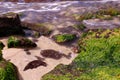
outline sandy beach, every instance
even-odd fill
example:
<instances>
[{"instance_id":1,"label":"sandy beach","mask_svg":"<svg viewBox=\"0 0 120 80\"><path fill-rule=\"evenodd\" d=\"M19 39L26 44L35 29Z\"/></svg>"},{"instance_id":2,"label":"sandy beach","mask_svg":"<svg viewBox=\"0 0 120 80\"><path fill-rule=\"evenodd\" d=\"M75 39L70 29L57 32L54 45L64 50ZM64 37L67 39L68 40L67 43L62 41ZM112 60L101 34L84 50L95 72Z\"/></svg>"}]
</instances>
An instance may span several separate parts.
<instances>
[{"instance_id":1,"label":"sandy beach","mask_svg":"<svg viewBox=\"0 0 120 80\"><path fill-rule=\"evenodd\" d=\"M63 64L67 65L71 63L73 59L78 55L74 53L73 53L70 48L65 47L57 44L55 42L48 38L43 36L42 35L39 39L38 37L38 42L36 42L38 46L37 48L29 50L30 54L31 53L30 55L26 54L27 53L23 50L25 49L10 48L9 50L6 46L3 51L3 56L6 60L10 60L10 62L14 63L18 69L18 70L20 74L20 80L40 80L43 75L44 75L55 68L58 64ZM52 49L63 53L67 55L68 53L72 53L70 59L68 59L64 57L60 58L59 60L48 58L44 58L44 63L45 61L47 65L46 67L42 66L40 66L36 68L32 69L27 69L29 70L24 71L25 66L30 62L37 59L36 58L35 56L38 56L42 58L43 58L40 54L41 50L45 50L46 49ZM2 38L4 39L0 39L5 45L7 43L7 39Z\"/></svg>"}]
</instances>

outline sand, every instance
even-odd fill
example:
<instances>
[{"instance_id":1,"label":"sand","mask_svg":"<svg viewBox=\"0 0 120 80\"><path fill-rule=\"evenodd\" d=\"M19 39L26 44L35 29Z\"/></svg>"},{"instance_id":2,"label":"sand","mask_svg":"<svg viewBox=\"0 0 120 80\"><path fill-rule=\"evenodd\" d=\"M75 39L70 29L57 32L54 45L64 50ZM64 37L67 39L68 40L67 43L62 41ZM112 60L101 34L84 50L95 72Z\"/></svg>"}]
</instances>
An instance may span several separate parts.
<instances>
[{"instance_id":1,"label":"sand","mask_svg":"<svg viewBox=\"0 0 120 80\"><path fill-rule=\"evenodd\" d=\"M40 80L42 76L54 69L58 64L63 64L67 65L71 63L73 59L78 55L74 53L73 53L70 48L67 48L67 47L56 44L55 42L48 38L43 36L41 36L38 40L38 42L36 42L38 46L37 48L29 50L29 52L32 54L28 55L27 55L25 51L23 50L25 49L20 49L12 48L8 49L6 46L3 51L3 57L7 60L11 60L9 61L15 64L18 69L20 76L20 80ZM38 60L37 59L35 56L43 57L40 55L40 51L42 50L46 50L44 49L52 49L58 51L67 55L67 54L71 52L72 54L71 53L71 57L70 59L63 57L62 58L58 60L50 58L45 58L44 62L48 63L47 64L47 66L46 67L42 66L40 66L36 68L32 69L27 69L29 70L24 71L25 66L30 62L34 60ZM4 39L5 38L1 39L0 38L0 42L1 40L5 45L7 40L6 38Z\"/></svg>"}]
</instances>

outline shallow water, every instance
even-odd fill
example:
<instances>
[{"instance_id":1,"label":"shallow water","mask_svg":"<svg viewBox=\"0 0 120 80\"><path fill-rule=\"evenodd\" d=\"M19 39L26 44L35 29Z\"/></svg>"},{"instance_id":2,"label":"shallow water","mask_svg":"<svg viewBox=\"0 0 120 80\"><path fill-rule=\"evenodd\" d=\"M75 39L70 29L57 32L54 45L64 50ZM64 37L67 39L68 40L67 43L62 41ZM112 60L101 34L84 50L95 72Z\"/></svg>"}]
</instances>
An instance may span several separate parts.
<instances>
[{"instance_id":1,"label":"shallow water","mask_svg":"<svg viewBox=\"0 0 120 80\"><path fill-rule=\"evenodd\" d=\"M70 5L78 3L78 1L74 1L72 2L66 1L68 2L61 2L47 3L20 3L6 2L0 2L0 13L13 12L17 13L21 12L30 11L40 12L49 11L58 11L62 9L63 8L70 6Z\"/></svg>"},{"instance_id":2,"label":"shallow water","mask_svg":"<svg viewBox=\"0 0 120 80\"><path fill-rule=\"evenodd\" d=\"M109 1L120 1L118 0L108 0L94 1L58 1L58 0L55 2L40 3L24 3L24 0L19 0L19 2L15 3L17 2L0 2L0 14L10 12L15 12L16 13L30 11L38 12L53 11L60 11L60 10L70 6L71 5L89 5L90 3L101 2L101 3Z\"/></svg>"}]
</instances>

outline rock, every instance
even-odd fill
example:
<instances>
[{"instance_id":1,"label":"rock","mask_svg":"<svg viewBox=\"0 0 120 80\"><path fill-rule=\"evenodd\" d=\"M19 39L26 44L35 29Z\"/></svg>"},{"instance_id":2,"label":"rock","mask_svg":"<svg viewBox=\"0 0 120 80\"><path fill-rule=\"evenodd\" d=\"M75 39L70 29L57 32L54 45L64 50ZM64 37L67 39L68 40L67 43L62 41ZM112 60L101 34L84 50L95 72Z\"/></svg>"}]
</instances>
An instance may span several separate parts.
<instances>
[{"instance_id":1,"label":"rock","mask_svg":"<svg viewBox=\"0 0 120 80\"><path fill-rule=\"evenodd\" d=\"M14 48L12 47L17 48L32 48L37 47L36 43L35 43L30 40L26 38L19 38L11 36L12 37L9 37L7 45L8 45L8 48Z\"/></svg>"},{"instance_id":2,"label":"rock","mask_svg":"<svg viewBox=\"0 0 120 80\"><path fill-rule=\"evenodd\" d=\"M52 30L48 27L44 25L46 24L38 23L34 23L22 22L22 26L27 29L34 30L34 32L35 33L31 34L37 37L38 35L38 38L41 34L42 35L46 36L50 34ZM38 32L40 33L37 33Z\"/></svg>"},{"instance_id":3,"label":"rock","mask_svg":"<svg viewBox=\"0 0 120 80\"><path fill-rule=\"evenodd\" d=\"M94 19L90 19L88 20L84 20L83 23L86 27L88 29L111 29L119 27L120 25L119 21L120 21L119 19L108 20L104 20Z\"/></svg>"},{"instance_id":4,"label":"rock","mask_svg":"<svg viewBox=\"0 0 120 80\"><path fill-rule=\"evenodd\" d=\"M55 42L59 43L63 43L67 42L72 41L75 39L76 39L76 35L74 34L56 34L58 35L54 35L53 38L55 41Z\"/></svg>"},{"instance_id":5,"label":"rock","mask_svg":"<svg viewBox=\"0 0 120 80\"><path fill-rule=\"evenodd\" d=\"M23 35L24 33L21 26L21 22L19 17L18 14L12 13L8 13L6 14L0 15L0 36L4 36L15 35Z\"/></svg>"}]
</instances>

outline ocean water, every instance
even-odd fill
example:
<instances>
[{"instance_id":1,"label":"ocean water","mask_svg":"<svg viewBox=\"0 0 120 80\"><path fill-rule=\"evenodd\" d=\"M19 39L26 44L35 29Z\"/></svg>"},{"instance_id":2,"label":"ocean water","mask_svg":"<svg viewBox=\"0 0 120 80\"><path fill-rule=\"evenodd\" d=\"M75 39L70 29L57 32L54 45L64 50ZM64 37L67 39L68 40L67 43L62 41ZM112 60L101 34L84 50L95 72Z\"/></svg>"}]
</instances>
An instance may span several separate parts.
<instances>
[{"instance_id":1,"label":"ocean water","mask_svg":"<svg viewBox=\"0 0 120 80\"><path fill-rule=\"evenodd\" d=\"M57 0L54 2L38 3L25 3L25 1L23 0L19 0L19 2L0 2L0 14L6 13L9 12L13 12L17 13L27 11L43 12L46 11L58 11L71 5L78 4L79 2L79 5L86 3L103 2L102 3L110 1L120 1L118 0L107 0L93 1L89 0L91 1L62 1L62 2L59 0ZM7 0L3 0L5 1Z\"/></svg>"},{"instance_id":2,"label":"ocean water","mask_svg":"<svg viewBox=\"0 0 120 80\"><path fill-rule=\"evenodd\" d=\"M66 9L66 8L70 8L69 7L74 5L75 6L79 6L77 7L84 6L88 7L90 6L91 8L92 4L97 3L104 3L110 1L115 1L119 2L119 0L102 0L90 1L92 0L88 1L63 1L57 0L54 2L50 2L42 3L44 2L37 3L39 2L35 3L33 2L29 3L25 3L25 1L23 0L19 0L19 2L3 2L6 1L8 0L5 0L2 2L0 2L0 14L4 14L9 12L20 13L25 13L26 16L21 17L21 21L22 19L23 21L29 18L29 19L33 19L33 21L35 17L33 16L38 15L38 16L45 13L46 14L45 17L46 18L52 17L52 16L53 14L58 13L58 12ZM53 16L54 17L55 17L57 16Z\"/></svg>"}]
</instances>

